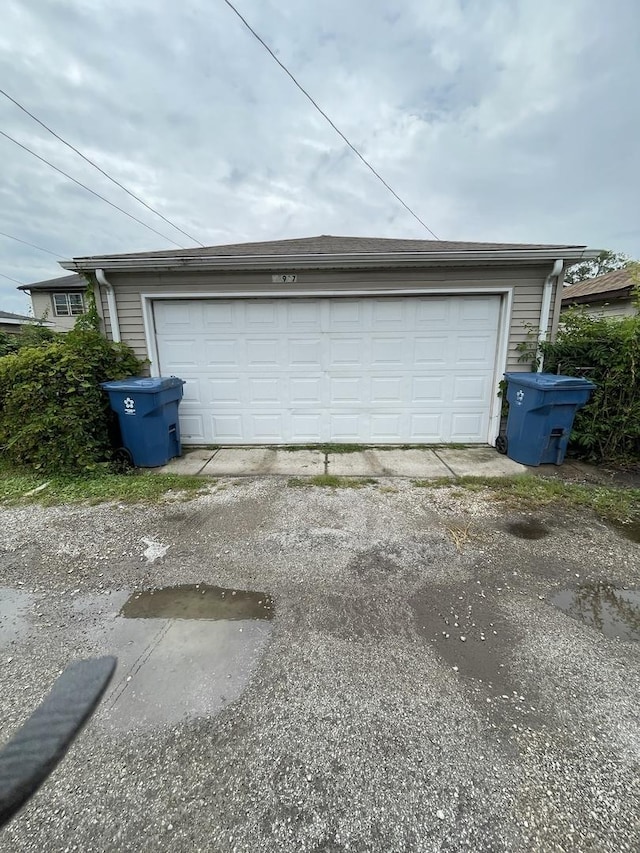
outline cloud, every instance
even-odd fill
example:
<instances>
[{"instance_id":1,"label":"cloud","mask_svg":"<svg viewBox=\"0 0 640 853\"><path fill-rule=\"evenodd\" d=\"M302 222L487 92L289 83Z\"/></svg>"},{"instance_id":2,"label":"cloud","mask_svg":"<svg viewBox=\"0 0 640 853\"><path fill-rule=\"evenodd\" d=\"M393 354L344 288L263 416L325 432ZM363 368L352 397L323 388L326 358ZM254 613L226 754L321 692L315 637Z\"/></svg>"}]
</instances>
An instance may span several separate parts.
<instances>
[{"instance_id":1,"label":"cloud","mask_svg":"<svg viewBox=\"0 0 640 853\"><path fill-rule=\"evenodd\" d=\"M636 0L619 0L613 13L595 0L559 4L550 0L456 0L376 0L299 5L291 0L237 0L240 10L350 139L439 236L450 239L585 243L640 255L640 227L637 221L639 109L634 87L640 77L640 56L635 43L640 14ZM159 4L150 0L34 0L29 4L7 0L0 37L0 75L7 91L126 185L204 243L267 239L324 233L419 237L428 236L362 165L221 0L187 0L180 4ZM68 256L86 254L171 248L170 244L90 196L1 138L0 229ZM4 99L0 98L1 128L180 244L187 240L120 191ZM54 259L0 237L0 272L26 282L62 274ZM0 279L0 308L23 311L27 303L10 282Z\"/></svg>"}]
</instances>

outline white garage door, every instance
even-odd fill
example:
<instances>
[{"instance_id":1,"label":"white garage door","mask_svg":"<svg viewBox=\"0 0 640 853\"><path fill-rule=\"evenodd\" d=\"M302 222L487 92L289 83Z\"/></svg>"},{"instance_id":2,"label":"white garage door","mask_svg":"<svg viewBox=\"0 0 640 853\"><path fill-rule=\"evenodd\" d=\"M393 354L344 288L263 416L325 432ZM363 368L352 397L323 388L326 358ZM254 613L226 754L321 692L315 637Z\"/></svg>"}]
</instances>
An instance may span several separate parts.
<instances>
[{"instance_id":1,"label":"white garage door","mask_svg":"<svg viewBox=\"0 0 640 853\"><path fill-rule=\"evenodd\" d=\"M486 442L495 368L500 297L480 296L177 300L153 302L160 372L187 380L180 418L183 443L241 444L338 442L381 443Z\"/></svg>"}]
</instances>

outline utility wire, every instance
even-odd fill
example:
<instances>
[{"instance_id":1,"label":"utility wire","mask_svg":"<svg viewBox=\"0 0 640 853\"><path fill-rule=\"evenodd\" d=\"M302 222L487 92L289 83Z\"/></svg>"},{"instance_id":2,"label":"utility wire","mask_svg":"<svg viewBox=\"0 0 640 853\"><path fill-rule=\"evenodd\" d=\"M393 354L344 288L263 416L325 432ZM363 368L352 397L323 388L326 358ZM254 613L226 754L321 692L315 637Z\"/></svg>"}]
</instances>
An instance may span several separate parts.
<instances>
[{"instance_id":1,"label":"utility wire","mask_svg":"<svg viewBox=\"0 0 640 853\"><path fill-rule=\"evenodd\" d=\"M261 44L302 93L325 119L362 162L423 228L437 240L440 240L428 226L409 206L376 170L338 127L281 61L265 41L253 28L233 4L228 0L223 0L250 32Z\"/></svg>"},{"instance_id":2,"label":"utility wire","mask_svg":"<svg viewBox=\"0 0 640 853\"><path fill-rule=\"evenodd\" d=\"M150 211L158 216L190 240L202 247L205 246L194 237L182 229L169 219L142 199L113 177L88 157L53 130L41 120L5 91L0 88L0 93L52 135L82 158L86 162L96 169L109 180Z\"/></svg>"},{"instance_id":3,"label":"utility wire","mask_svg":"<svg viewBox=\"0 0 640 853\"><path fill-rule=\"evenodd\" d=\"M15 283L19 285L23 285L23 283L11 277L4 274L0 273L0 277L4 278Z\"/></svg>"},{"instance_id":4,"label":"utility wire","mask_svg":"<svg viewBox=\"0 0 640 853\"><path fill-rule=\"evenodd\" d=\"M68 179L103 201L110 206L124 214L131 219L179 248L185 248L167 236L163 234L98 193L71 176L6 133L0 129L0 134Z\"/></svg>"},{"instance_id":5,"label":"utility wire","mask_svg":"<svg viewBox=\"0 0 640 853\"><path fill-rule=\"evenodd\" d=\"M7 238L31 247L60 259L64 257L63 256L44 248L37 245L21 239L14 236L0 231L0 236Z\"/></svg>"}]
</instances>

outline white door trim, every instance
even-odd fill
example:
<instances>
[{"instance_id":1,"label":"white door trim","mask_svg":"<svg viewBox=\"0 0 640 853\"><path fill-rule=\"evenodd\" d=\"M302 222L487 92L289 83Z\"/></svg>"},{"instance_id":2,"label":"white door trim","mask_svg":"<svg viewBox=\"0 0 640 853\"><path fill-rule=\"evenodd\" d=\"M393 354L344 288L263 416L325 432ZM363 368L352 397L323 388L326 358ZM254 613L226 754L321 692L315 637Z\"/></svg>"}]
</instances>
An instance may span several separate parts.
<instances>
[{"instance_id":1,"label":"white door trim","mask_svg":"<svg viewBox=\"0 0 640 853\"><path fill-rule=\"evenodd\" d=\"M475 295L497 295L501 298L492 400L490 407L487 443L493 446L499 433L501 416L501 400L498 396L500 382L507 367L508 347L513 298L513 286L463 288L457 287L385 289L314 290L293 292L283 289L264 291L225 291L209 292L175 291L156 293L150 292L140 293L145 339L150 366L150 376L159 376L159 359L153 314L153 300L195 300L281 298L301 298L386 296Z\"/></svg>"}]
</instances>

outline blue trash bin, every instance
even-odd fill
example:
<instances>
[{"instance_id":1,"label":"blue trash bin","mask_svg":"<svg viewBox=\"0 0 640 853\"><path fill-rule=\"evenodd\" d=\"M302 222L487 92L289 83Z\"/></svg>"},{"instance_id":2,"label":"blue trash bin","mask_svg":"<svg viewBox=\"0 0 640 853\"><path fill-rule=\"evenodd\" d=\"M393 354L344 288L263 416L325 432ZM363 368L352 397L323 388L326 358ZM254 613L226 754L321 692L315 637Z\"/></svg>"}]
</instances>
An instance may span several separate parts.
<instances>
[{"instance_id":1,"label":"blue trash bin","mask_svg":"<svg viewBox=\"0 0 640 853\"><path fill-rule=\"evenodd\" d=\"M174 377L143 378L134 377L102 383L101 387L108 392L111 408L118 416L123 445L130 453L134 464L138 467L156 467L164 464L181 453L178 407L183 394L184 380Z\"/></svg>"},{"instance_id":2,"label":"blue trash bin","mask_svg":"<svg viewBox=\"0 0 640 853\"><path fill-rule=\"evenodd\" d=\"M586 404L596 385L585 379L570 376L540 373L511 373L504 373L507 383L507 398L509 408L506 431L507 455L515 461L532 466L548 463L561 465L564 460L576 412Z\"/></svg>"}]
</instances>

